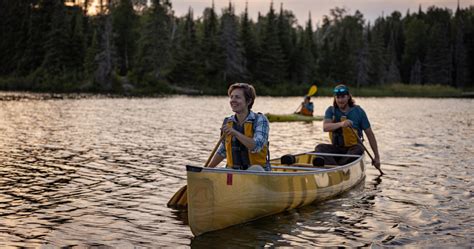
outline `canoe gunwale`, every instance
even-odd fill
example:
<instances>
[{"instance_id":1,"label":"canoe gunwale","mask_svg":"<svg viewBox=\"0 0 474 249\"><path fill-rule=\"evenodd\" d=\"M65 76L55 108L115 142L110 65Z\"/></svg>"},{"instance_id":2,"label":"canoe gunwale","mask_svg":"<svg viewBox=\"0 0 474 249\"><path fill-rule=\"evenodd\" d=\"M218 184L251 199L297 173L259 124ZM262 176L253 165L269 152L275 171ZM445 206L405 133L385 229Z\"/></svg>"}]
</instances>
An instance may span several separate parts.
<instances>
[{"instance_id":1,"label":"canoe gunwale","mask_svg":"<svg viewBox=\"0 0 474 249\"><path fill-rule=\"evenodd\" d=\"M287 166L271 166L278 169L282 169L299 170L299 172L286 172L264 171L257 171L239 170L221 167L212 168L204 167L200 166L186 165L186 171L199 172L209 172L227 174L244 174L261 175L278 176L282 176L295 175L293 176L302 175L310 175L320 173L326 173L338 171L348 168L352 167L360 162L364 157L364 155L359 155L359 158L345 165L340 165L330 168L313 168L309 167Z\"/></svg>"}]
</instances>

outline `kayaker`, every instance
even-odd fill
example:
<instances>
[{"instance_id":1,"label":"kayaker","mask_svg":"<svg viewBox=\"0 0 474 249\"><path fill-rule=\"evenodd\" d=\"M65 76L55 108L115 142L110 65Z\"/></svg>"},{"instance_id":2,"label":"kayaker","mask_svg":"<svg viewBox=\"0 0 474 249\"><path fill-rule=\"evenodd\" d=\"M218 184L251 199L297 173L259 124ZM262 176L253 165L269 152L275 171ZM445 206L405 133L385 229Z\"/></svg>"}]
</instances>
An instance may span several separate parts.
<instances>
[{"instance_id":1,"label":"kayaker","mask_svg":"<svg viewBox=\"0 0 474 249\"><path fill-rule=\"evenodd\" d=\"M375 136L371 128L370 123L365 112L360 106L356 105L351 95L347 86L342 84L335 87L333 91L334 95L333 106L328 107L325 113L323 124L323 130L330 133L331 144L320 144L316 146L315 151L323 153L350 154L355 154L362 155L364 151L364 147L360 144L360 140L356 137L356 133L359 138L363 137L362 130L366 135L374 154L373 165L380 170L380 158L377 144ZM341 157L336 161L335 157L324 156L325 164L334 165L343 165L355 159L348 157Z\"/></svg>"},{"instance_id":2,"label":"kayaker","mask_svg":"<svg viewBox=\"0 0 474 249\"><path fill-rule=\"evenodd\" d=\"M216 153L209 164L209 167L216 167L225 157L227 160L227 167L230 168L245 170L252 166L251 170L270 170L268 145L269 127L269 121L262 113L256 113L251 110L256 97L256 91L252 85L245 83L235 83L229 87L228 92L230 107L235 114L224 119L221 133L225 135L225 138L219 147Z\"/></svg>"},{"instance_id":3,"label":"kayaker","mask_svg":"<svg viewBox=\"0 0 474 249\"><path fill-rule=\"evenodd\" d=\"M313 116L314 106L313 102L311 102L311 97L309 96L305 96L304 100L301 104L300 109L300 111L294 113L308 116Z\"/></svg>"}]
</instances>

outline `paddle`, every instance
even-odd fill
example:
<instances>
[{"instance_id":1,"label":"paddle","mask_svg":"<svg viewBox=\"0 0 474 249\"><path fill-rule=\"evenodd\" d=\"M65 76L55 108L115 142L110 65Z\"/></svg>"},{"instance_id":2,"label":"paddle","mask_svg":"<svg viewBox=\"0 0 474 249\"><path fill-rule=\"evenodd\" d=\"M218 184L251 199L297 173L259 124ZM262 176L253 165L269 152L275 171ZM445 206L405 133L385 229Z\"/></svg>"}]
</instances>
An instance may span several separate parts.
<instances>
[{"instance_id":1,"label":"paddle","mask_svg":"<svg viewBox=\"0 0 474 249\"><path fill-rule=\"evenodd\" d=\"M371 159L372 161L372 165L374 165L374 167L378 169L381 175L383 175L384 174L382 170L378 167L377 168L374 164L374 159L368 150L365 146L360 138L354 131L351 127L350 129L355 136L356 136L358 141L364 149Z\"/></svg>"},{"instance_id":2,"label":"paddle","mask_svg":"<svg viewBox=\"0 0 474 249\"><path fill-rule=\"evenodd\" d=\"M178 209L186 209L187 207L187 185L181 187L172 197L168 202L167 205L168 207ZM217 150L217 149L223 140L225 136L223 133L212 151L204 166L204 167L208 167L209 164L214 155Z\"/></svg>"},{"instance_id":3,"label":"paddle","mask_svg":"<svg viewBox=\"0 0 474 249\"><path fill-rule=\"evenodd\" d=\"M308 90L308 92L306 96L312 96L316 93L318 89L316 85L312 85ZM297 112L300 107L299 105L298 108L294 111Z\"/></svg>"}]
</instances>

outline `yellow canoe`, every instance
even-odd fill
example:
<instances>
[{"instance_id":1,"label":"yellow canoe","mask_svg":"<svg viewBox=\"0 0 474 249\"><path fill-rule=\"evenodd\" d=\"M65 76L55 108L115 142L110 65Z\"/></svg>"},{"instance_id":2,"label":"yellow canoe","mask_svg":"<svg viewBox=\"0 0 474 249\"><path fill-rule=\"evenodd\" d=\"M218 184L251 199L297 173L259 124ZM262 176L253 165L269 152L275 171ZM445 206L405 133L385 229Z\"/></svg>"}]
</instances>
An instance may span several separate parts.
<instances>
[{"instance_id":1,"label":"yellow canoe","mask_svg":"<svg viewBox=\"0 0 474 249\"><path fill-rule=\"evenodd\" d=\"M276 114L266 113L265 115L269 121L270 122L296 122L300 121L307 122L315 121L319 121L323 120L324 116L308 116L297 114Z\"/></svg>"},{"instance_id":2,"label":"yellow canoe","mask_svg":"<svg viewBox=\"0 0 474 249\"><path fill-rule=\"evenodd\" d=\"M282 166L279 158L271 161L272 171L268 172L262 171L236 170L224 168L208 168L193 166L187 166L187 180L188 220L192 233L196 236L212 231L243 223L287 210L304 206L311 203L321 201L337 195L351 188L364 179L365 175L365 168L362 155L345 155L355 157L355 161L343 166L328 165L321 167L314 167L311 162L316 155L335 155L310 152L296 155L296 162L291 165Z\"/></svg>"}]
</instances>

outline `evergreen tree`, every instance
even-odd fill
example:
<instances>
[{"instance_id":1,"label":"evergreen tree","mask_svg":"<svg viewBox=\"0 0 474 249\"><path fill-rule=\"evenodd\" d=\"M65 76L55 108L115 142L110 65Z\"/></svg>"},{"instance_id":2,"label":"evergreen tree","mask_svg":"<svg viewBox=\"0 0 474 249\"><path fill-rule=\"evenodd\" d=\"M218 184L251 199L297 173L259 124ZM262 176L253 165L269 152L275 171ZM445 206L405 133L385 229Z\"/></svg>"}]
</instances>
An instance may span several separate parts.
<instances>
[{"instance_id":1,"label":"evergreen tree","mask_svg":"<svg viewBox=\"0 0 474 249\"><path fill-rule=\"evenodd\" d=\"M99 32L101 36L99 44L99 52L96 56L97 69L94 74L94 82L98 87L96 88L106 91L111 91L113 86L113 72L116 64L115 57L115 49L113 43L113 34L112 19L110 15L101 15L99 20L100 26Z\"/></svg>"},{"instance_id":2,"label":"evergreen tree","mask_svg":"<svg viewBox=\"0 0 474 249\"><path fill-rule=\"evenodd\" d=\"M296 50L291 59L292 63L290 65L290 76L291 74L290 80L299 84L305 84L309 83L313 81L313 70L315 67L315 61L313 56L311 52L311 48L308 37L307 38L308 32L304 31L301 27L298 33L298 38L296 48Z\"/></svg>"},{"instance_id":3,"label":"evergreen tree","mask_svg":"<svg viewBox=\"0 0 474 249\"><path fill-rule=\"evenodd\" d=\"M230 2L228 9L225 9L221 19L221 45L224 51L225 62L224 75L224 82L232 82L241 81L248 78L248 74L247 72L245 58L243 54L243 49L238 36L239 35L238 28L238 22L234 13L234 9Z\"/></svg>"},{"instance_id":4,"label":"evergreen tree","mask_svg":"<svg viewBox=\"0 0 474 249\"><path fill-rule=\"evenodd\" d=\"M426 23L422 20L415 16L415 17L410 20L406 22L405 33L405 47L404 52L402 58L402 78L406 83L408 78L409 82L414 82L410 79L413 72L413 67L417 60L420 62L424 61L426 54L427 37L428 27ZM410 72L410 77L407 76L407 72ZM420 70L421 73L421 67Z\"/></svg>"},{"instance_id":5,"label":"evergreen tree","mask_svg":"<svg viewBox=\"0 0 474 249\"><path fill-rule=\"evenodd\" d=\"M75 7L71 9L72 11L72 33L69 44L70 44L69 55L68 55L71 59L71 64L70 69L73 77L73 81L77 82L83 78L85 54L86 54L86 40L84 28L84 21L85 17L84 17L82 12L79 8Z\"/></svg>"},{"instance_id":6,"label":"evergreen tree","mask_svg":"<svg viewBox=\"0 0 474 249\"><path fill-rule=\"evenodd\" d=\"M331 24L329 18L326 16L323 17L322 25L320 29L316 31L317 37L320 37L320 48L319 57L317 61L316 60L317 66L317 74L323 82L334 82L335 80L331 72L331 68L335 67L332 58L332 50L330 44L332 43L331 30Z\"/></svg>"},{"instance_id":7,"label":"evergreen tree","mask_svg":"<svg viewBox=\"0 0 474 249\"><path fill-rule=\"evenodd\" d=\"M143 26L141 30L141 36L138 45L138 53L136 71L139 77L139 81L143 81L145 76L148 74L152 77L150 80L154 81L164 79L166 75L167 68L169 68L172 30L173 24L172 25L171 3L167 0L153 0L150 8L144 14Z\"/></svg>"},{"instance_id":8,"label":"evergreen tree","mask_svg":"<svg viewBox=\"0 0 474 249\"><path fill-rule=\"evenodd\" d=\"M126 75L127 73L133 66L132 59L134 55L136 42L134 42L138 39L138 35L136 33L136 27L137 17L134 10L134 7L131 0L119 0L117 5L112 9L112 22L114 33L113 39L114 41L114 45L116 49L118 73L120 75ZM154 1L152 7L156 4L157 1Z\"/></svg>"},{"instance_id":9,"label":"evergreen tree","mask_svg":"<svg viewBox=\"0 0 474 249\"><path fill-rule=\"evenodd\" d=\"M115 83L128 82L126 77L142 89L160 91L166 82L208 90L213 93L223 92L230 82L251 80L272 87L282 83L308 83L317 80L330 83L340 81L359 86L399 82L415 84L441 84L464 88L474 87L474 11L472 7L462 9L458 7L454 16L450 10L430 6L425 14L420 7L416 13L407 12L404 18L398 10L386 17L377 18L374 26L366 25L362 14L358 11L351 15L343 8L333 8L324 18L320 27L313 29L311 16L306 24L299 26L293 13L282 6L276 15L272 3L269 11L264 17L259 13L256 22L249 19L247 5L239 20L235 14L233 6L223 10L222 17L216 14L214 6L205 9L201 18L194 20L191 9L186 17L174 18L170 0L152 0L150 7L147 0L98 0L98 15L88 16L87 8L92 7L92 0L81 1L84 8L72 5L75 1L53 0L2 0L0 6L0 82L5 89L65 91L85 89L109 91L117 90Z\"/></svg>"},{"instance_id":10,"label":"evergreen tree","mask_svg":"<svg viewBox=\"0 0 474 249\"><path fill-rule=\"evenodd\" d=\"M49 32L47 34L44 46L46 52L41 67L37 73L43 80L39 83L41 84L40 88L47 90L64 90L62 84L64 82L68 80L66 75L71 69L73 64L72 59L68 56L69 48L69 35L71 31L70 21L66 13L66 9L63 3L59 0L52 1L52 13Z\"/></svg>"},{"instance_id":11,"label":"evergreen tree","mask_svg":"<svg viewBox=\"0 0 474 249\"><path fill-rule=\"evenodd\" d=\"M249 72L248 79L252 81L257 70L256 68L258 55L258 46L257 35L256 35L253 22L249 19L248 14L248 8L246 3L245 11L241 18L240 38L241 38L243 50L245 58L247 70Z\"/></svg>"},{"instance_id":12,"label":"evergreen tree","mask_svg":"<svg viewBox=\"0 0 474 249\"><path fill-rule=\"evenodd\" d=\"M262 47L261 55L258 66L258 80L264 83L269 86L278 84L283 82L285 78L285 64L284 57L278 37L277 29L276 16L273 7L273 3L271 3L269 12L266 17L265 28L262 35L262 40L261 49Z\"/></svg>"},{"instance_id":13,"label":"evergreen tree","mask_svg":"<svg viewBox=\"0 0 474 249\"><path fill-rule=\"evenodd\" d=\"M448 37L450 37L448 30L448 24L444 23L436 23L431 28L429 34L429 38L430 42L428 46L427 55L425 62L426 72L426 82L432 84L436 84L451 85L452 81L452 51L450 43Z\"/></svg>"},{"instance_id":14,"label":"evergreen tree","mask_svg":"<svg viewBox=\"0 0 474 249\"><path fill-rule=\"evenodd\" d=\"M87 47L86 52L84 59L84 70L85 78L89 80L94 81L94 75L96 71L98 68L98 64L97 55L99 54L100 50L100 46L98 37L98 33L96 29L94 29L94 31L90 45Z\"/></svg>"},{"instance_id":15,"label":"evergreen tree","mask_svg":"<svg viewBox=\"0 0 474 249\"><path fill-rule=\"evenodd\" d=\"M386 60L384 54L385 49L384 42L384 37L383 39L384 32L385 20L382 18L378 18L376 21L371 33L371 38L369 42L369 59L370 57L369 64L369 82L373 85L381 85L385 84L385 78L384 76L386 71L385 68Z\"/></svg>"},{"instance_id":16,"label":"evergreen tree","mask_svg":"<svg viewBox=\"0 0 474 249\"><path fill-rule=\"evenodd\" d=\"M303 50L302 50L304 58L304 65L303 65L305 73L305 77L299 82L305 83L314 81L315 79L317 68L317 45L314 38L314 32L312 24L312 20L311 13L309 13L309 17L304 30L302 43L303 45ZM299 62L295 60L291 61L295 64L298 64Z\"/></svg>"},{"instance_id":17,"label":"evergreen tree","mask_svg":"<svg viewBox=\"0 0 474 249\"><path fill-rule=\"evenodd\" d=\"M219 86L224 80L224 61L225 59L223 50L221 46L219 28L219 21L217 16L215 12L214 3L211 8L205 8L203 15L203 36L201 40L202 49L204 58L203 56L202 60L204 65L204 71L208 86Z\"/></svg>"},{"instance_id":18,"label":"evergreen tree","mask_svg":"<svg viewBox=\"0 0 474 249\"><path fill-rule=\"evenodd\" d=\"M358 89L360 86L367 85L369 80L369 43L368 38L369 34L369 30L367 28L367 30L363 36L362 46L361 47L358 51L356 64L357 70L356 83Z\"/></svg>"},{"instance_id":19,"label":"evergreen tree","mask_svg":"<svg viewBox=\"0 0 474 249\"><path fill-rule=\"evenodd\" d=\"M389 43L387 49L387 54L386 56L388 64L387 65L387 70L386 75L385 73L386 78L383 82L390 83L399 83L401 82L401 78L399 69L398 64L396 49L395 35L392 35Z\"/></svg>"},{"instance_id":20,"label":"evergreen tree","mask_svg":"<svg viewBox=\"0 0 474 249\"><path fill-rule=\"evenodd\" d=\"M0 32L1 36L0 43L0 76L5 75L9 75L17 72L18 61L23 58L24 52L27 48L29 40L28 35L31 29L30 26L30 21L33 17L33 8L30 6L37 4L37 1L33 0L26 0L22 1L14 0L2 0L0 3ZM31 71L29 67L27 71ZM41 64L39 62L35 64Z\"/></svg>"},{"instance_id":21,"label":"evergreen tree","mask_svg":"<svg viewBox=\"0 0 474 249\"><path fill-rule=\"evenodd\" d=\"M204 82L202 63L199 61L201 57L199 53L199 45L197 40L195 24L193 18L193 10L190 8L182 24L178 29L177 43L179 44L174 50L175 63L173 66L170 76L170 80L174 83L196 87L197 87Z\"/></svg>"},{"instance_id":22,"label":"evergreen tree","mask_svg":"<svg viewBox=\"0 0 474 249\"><path fill-rule=\"evenodd\" d=\"M18 54L15 59L16 63L14 63L17 68L17 74L22 76L27 75L35 71L40 67L44 60L45 52L44 44L51 29L52 16L54 12L56 1L52 0L37 1L38 8L31 8L28 20L28 29L25 44L25 46L17 47Z\"/></svg>"},{"instance_id":23,"label":"evergreen tree","mask_svg":"<svg viewBox=\"0 0 474 249\"><path fill-rule=\"evenodd\" d=\"M459 88L464 88L468 84L469 80L469 72L467 58L467 50L465 46L464 37L464 18L461 14L458 6L458 10L456 12L456 16L454 22L456 26L455 34L454 47L454 68L455 72L454 77L454 85Z\"/></svg>"},{"instance_id":24,"label":"evergreen tree","mask_svg":"<svg viewBox=\"0 0 474 249\"><path fill-rule=\"evenodd\" d=\"M280 10L276 23L277 23L277 30L279 42L280 42L284 60L283 62L283 66L285 69L284 74L285 72L285 79L289 79L289 65L294 61L290 61L294 52L294 48L295 44L293 44L292 36L294 32L292 27L296 22L295 18L292 12L283 9L283 3L281 3Z\"/></svg>"},{"instance_id":25,"label":"evergreen tree","mask_svg":"<svg viewBox=\"0 0 474 249\"><path fill-rule=\"evenodd\" d=\"M411 69L410 79L409 83L412 84L422 84L422 64L418 58L417 58L415 63Z\"/></svg>"}]
</instances>

